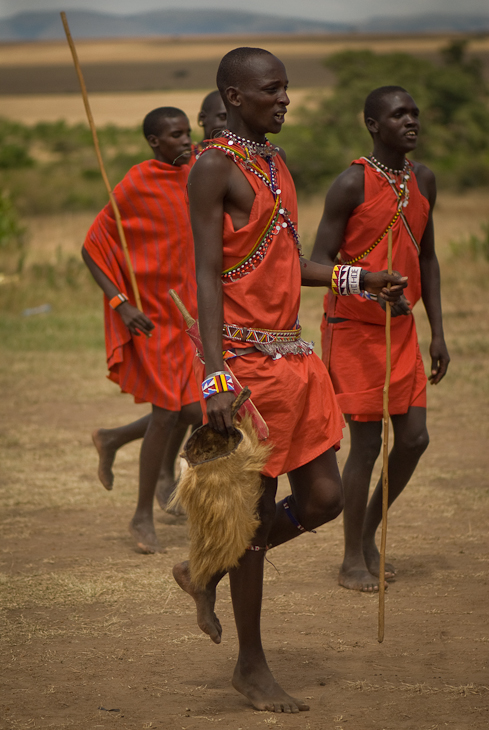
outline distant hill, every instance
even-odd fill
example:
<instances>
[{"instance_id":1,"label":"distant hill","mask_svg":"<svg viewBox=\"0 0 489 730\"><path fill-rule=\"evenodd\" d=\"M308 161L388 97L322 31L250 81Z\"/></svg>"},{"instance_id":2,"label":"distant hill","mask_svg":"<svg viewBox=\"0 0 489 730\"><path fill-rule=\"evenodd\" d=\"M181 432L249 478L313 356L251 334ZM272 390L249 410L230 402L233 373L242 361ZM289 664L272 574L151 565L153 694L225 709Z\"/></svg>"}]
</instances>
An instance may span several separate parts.
<instances>
[{"instance_id":1,"label":"distant hill","mask_svg":"<svg viewBox=\"0 0 489 730\"><path fill-rule=\"evenodd\" d=\"M430 32L489 32L489 11L485 14L448 14L438 13L414 15L403 18L385 17L373 17L356 27L355 31L366 32L401 32L405 33Z\"/></svg>"},{"instance_id":2,"label":"distant hill","mask_svg":"<svg viewBox=\"0 0 489 730\"><path fill-rule=\"evenodd\" d=\"M72 34L78 38L107 38L161 36L250 34L350 32L352 28L347 24L319 22L295 18L235 11L201 10L161 10L126 16L86 11L72 11L67 14ZM0 41L18 41L51 40L65 38L59 14L55 11L19 13L6 19L0 20Z\"/></svg>"},{"instance_id":3,"label":"distant hill","mask_svg":"<svg viewBox=\"0 0 489 730\"><path fill-rule=\"evenodd\" d=\"M489 32L489 14L445 14L441 13L413 15L404 18L394 17L375 17L360 24L330 23L297 18L236 11L208 10L173 10L169 9L123 16L111 14L77 10L68 13L70 27L75 37L86 39L160 36L217 35L235 35L332 33L433 32ZM63 39L64 33L58 11L21 12L0 21L0 42L7 42Z\"/></svg>"}]
</instances>

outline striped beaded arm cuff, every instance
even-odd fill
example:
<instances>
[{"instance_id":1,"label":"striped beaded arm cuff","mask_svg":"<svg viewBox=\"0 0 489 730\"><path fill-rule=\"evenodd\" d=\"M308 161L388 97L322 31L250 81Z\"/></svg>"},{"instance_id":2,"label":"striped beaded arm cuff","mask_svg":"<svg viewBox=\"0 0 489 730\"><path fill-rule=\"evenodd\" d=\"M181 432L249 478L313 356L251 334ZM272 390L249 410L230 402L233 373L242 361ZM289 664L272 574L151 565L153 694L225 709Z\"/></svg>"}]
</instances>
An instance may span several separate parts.
<instances>
[{"instance_id":1,"label":"striped beaded arm cuff","mask_svg":"<svg viewBox=\"0 0 489 730\"><path fill-rule=\"evenodd\" d=\"M204 399L206 399L218 393L225 392L234 392L235 390L231 375L227 372L223 371L218 371L208 376L202 383L202 391Z\"/></svg>"}]
</instances>

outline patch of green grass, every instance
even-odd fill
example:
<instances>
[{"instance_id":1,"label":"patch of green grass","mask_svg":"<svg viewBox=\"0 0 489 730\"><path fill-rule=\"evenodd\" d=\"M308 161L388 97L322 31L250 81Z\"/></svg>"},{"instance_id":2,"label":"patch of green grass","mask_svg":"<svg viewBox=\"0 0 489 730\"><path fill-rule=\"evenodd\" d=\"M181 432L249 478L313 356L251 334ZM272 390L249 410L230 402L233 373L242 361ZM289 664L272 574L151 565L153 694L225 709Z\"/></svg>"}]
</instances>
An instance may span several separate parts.
<instances>
[{"instance_id":1,"label":"patch of green grass","mask_svg":"<svg viewBox=\"0 0 489 730\"><path fill-rule=\"evenodd\" d=\"M102 307L93 305L87 306L80 302L77 311L63 311L54 305L52 311L47 313L25 317L21 315L5 314L0 319L0 335L1 349L13 351L68 351L88 349L104 349L104 336Z\"/></svg>"}]
</instances>

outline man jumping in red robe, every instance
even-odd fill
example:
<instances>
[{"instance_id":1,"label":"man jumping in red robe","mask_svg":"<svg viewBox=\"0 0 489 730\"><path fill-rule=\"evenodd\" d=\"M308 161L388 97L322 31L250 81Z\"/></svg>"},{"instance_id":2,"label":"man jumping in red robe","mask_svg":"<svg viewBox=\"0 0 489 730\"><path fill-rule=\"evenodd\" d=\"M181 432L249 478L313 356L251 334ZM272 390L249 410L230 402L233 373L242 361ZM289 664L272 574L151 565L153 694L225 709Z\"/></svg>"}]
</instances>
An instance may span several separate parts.
<instances>
[{"instance_id":1,"label":"man jumping in red robe","mask_svg":"<svg viewBox=\"0 0 489 730\"><path fill-rule=\"evenodd\" d=\"M136 403L152 403L152 414L141 446L138 504L129 528L140 550L147 553L161 551L153 525L153 504L156 485L167 446L179 441L188 425L198 423L201 417L199 394L192 367L194 349L185 332L185 322L168 295L170 289L176 289L192 313L196 314L196 293L193 242L185 196L191 150L190 128L186 114L172 107L163 107L150 112L144 120L143 132L154 152L156 158L134 166L114 189L141 298L143 314L135 306L127 266L117 231L112 207L109 203L98 215L88 233L83 248L83 258L94 278L105 294L104 309L107 358L110 379L117 383L123 392L133 394Z\"/></svg>"},{"instance_id":2,"label":"man jumping in red robe","mask_svg":"<svg viewBox=\"0 0 489 730\"><path fill-rule=\"evenodd\" d=\"M328 265L338 258L341 262L358 266L367 271L387 268L387 248L388 230L393 232L393 267L409 277L403 300L392 309L391 336L392 370L389 393L389 409L394 431L394 445L389 456L389 505L397 498L407 484L429 442L426 426L426 379L411 308L422 297L432 330L430 383L437 384L445 376L449 360L443 333L440 294L440 273L434 245L432 213L436 197L434 174L422 164L408 161L405 155L416 148L419 129L419 111L412 97L400 86L376 88L366 99L364 113L365 123L373 139L373 155L356 160L334 182L328 193L312 256L313 260ZM371 592L379 588L379 554L374 538L382 516L382 480L378 483L367 507L369 487L373 467L381 448L382 418L382 394L385 376L385 304L364 296L338 297L328 294L325 298L322 326L323 361L329 369L339 405L349 425L352 446L342 476L345 495L344 522L345 552L338 582L346 588ZM392 579L395 574L394 566L387 564L384 578Z\"/></svg>"},{"instance_id":3,"label":"man jumping in red robe","mask_svg":"<svg viewBox=\"0 0 489 730\"><path fill-rule=\"evenodd\" d=\"M228 129L202 152L189 177L189 200L195 244L199 321L205 361L204 394L209 425L224 435L232 428L231 407L234 397L232 389L219 378L221 391L211 395L207 387L209 376L224 372L223 350L236 356L226 361L243 385L250 386L254 403L267 423L272 452L262 474L263 494L258 508L261 524L238 568L230 571L231 592L239 642L239 653L232 684L259 710L290 713L308 709L307 704L286 694L269 671L261 641L260 620L265 549L284 543L335 518L341 512L343 497L334 448L341 437L343 422L325 366L301 337L298 316L301 286L330 286L335 269L303 259L297 233L297 200L293 182L284 160L284 152L268 142L264 134L280 132L288 104L286 71L280 60L263 49L238 48L224 56L218 69L217 83L228 112ZM217 575L204 590L197 590L190 581L188 566L184 562L174 567L175 580L195 599L199 626L216 643L220 643L222 627L214 612L216 586L223 574ZM362 287L393 300L399 298L406 280L383 273L369 273L359 282L359 268L351 267L342 294ZM292 494L275 504L278 475L287 472ZM395 284L389 293L388 282Z\"/></svg>"}]
</instances>

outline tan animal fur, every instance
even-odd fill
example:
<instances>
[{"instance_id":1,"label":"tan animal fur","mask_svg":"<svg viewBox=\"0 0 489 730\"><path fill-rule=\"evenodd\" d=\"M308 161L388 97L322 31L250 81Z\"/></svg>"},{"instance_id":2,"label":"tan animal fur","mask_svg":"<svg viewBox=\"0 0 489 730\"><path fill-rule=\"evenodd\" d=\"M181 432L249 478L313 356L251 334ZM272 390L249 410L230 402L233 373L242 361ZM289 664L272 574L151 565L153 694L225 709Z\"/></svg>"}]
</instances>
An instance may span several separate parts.
<instances>
[{"instance_id":1,"label":"tan animal fur","mask_svg":"<svg viewBox=\"0 0 489 730\"><path fill-rule=\"evenodd\" d=\"M196 587L204 588L215 573L228 570L236 566L250 543L259 524L257 509L262 489L260 473L267 460L271 447L260 443L252 424L250 416L246 415L238 426L244 438L232 453L188 468L179 482L171 503L179 503L187 513L190 544L189 560L191 580Z\"/></svg>"}]
</instances>

